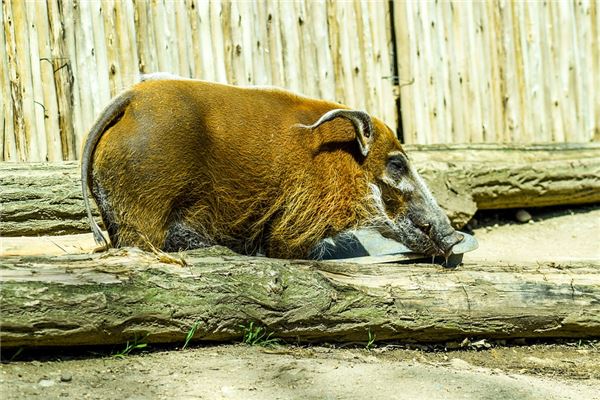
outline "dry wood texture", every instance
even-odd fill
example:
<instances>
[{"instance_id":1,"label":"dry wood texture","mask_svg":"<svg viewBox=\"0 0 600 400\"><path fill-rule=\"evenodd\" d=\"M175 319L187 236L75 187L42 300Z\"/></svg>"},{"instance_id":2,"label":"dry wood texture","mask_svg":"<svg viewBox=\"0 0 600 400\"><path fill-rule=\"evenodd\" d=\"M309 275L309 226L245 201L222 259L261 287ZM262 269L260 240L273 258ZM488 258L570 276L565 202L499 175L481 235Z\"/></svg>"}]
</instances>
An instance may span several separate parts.
<instances>
[{"instance_id":1,"label":"dry wood texture","mask_svg":"<svg viewBox=\"0 0 600 400\"><path fill-rule=\"evenodd\" d=\"M500 142L511 143L582 142L600 139L600 97L597 90L600 64L600 3L596 1L571 2L567 1L527 2L500 1L467 2L453 1L428 2L393 1L394 23L397 42L397 58L400 87L401 114L406 142L418 144Z\"/></svg>"},{"instance_id":2,"label":"dry wood texture","mask_svg":"<svg viewBox=\"0 0 600 400\"><path fill-rule=\"evenodd\" d=\"M185 267L160 262L155 255L132 250L122 250L111 254L52 257L6 257L0 267L2 314L0 337L3 348L20 347L116 344L135 339L150 343L182 343L193 325L198 324L194 339L200 341L225 341L241 339L243 325L254 324L265 327L277 337L290 342L367 342L370 333L378 340L397 340L415 342L434 342L472 338L580 338L600 336L600 271L597 265L539 265L533 266L465 265L454 271L431 265L344 265L222 255L222 250L214 248L182 255L189 264Z\"/></svg>"},{"instance_id":3,"label":"dry wood texture","mask_svg":"<svg viewBox=\"0 0 600 400\"><path fill-rule=\"evenodd\" d=\"M455 226L461 227L480 209L487 209L595 203L600 201L600 144L582 145L555 145L520 147L490 145L468 146L405 146L409 156L428 183L440 205L444 208ZM18 236L53 235L90 232L81 195L78 164L72 162L56 164L28 164L0 163L0 201L1 205L0 236Z\"/></svg>"},{"instance_id":4,"label":"dry wood texture","mask_svg":"<svg viewBox=\"0 0 600 400\"><path fill-rule=\"evenodd\" d=\"M307 2L252 1L123 1L107 0L99 1L49 0L43 3L18 0L3 0L0 55L2 95L2 131L0 159L15 161L52 161L78 159L83 138L96 117L113 96L137 81L139 73L168 72L184 76L242 85L278 85L312 96L346 103L360 109L368 109L394 127L398 124L394 93L390 10L387 2L376 3L311 1Z\"/></svg>"},{"instance_id":5,"label":"dry wood texture","mask_svg":"<svg viewBox=\"0 0 600 400\"><path fill-rule=\"evenodd\" d=\"M400 97L402 126L405 142L414 144L500 142L510 143L585 142L600 138L600 66L600 9L598 1L558 2L506 2L324 1L213 1L53 0L41 1L3 0L0 12L0 55L1 115L0 160L21 161L50 161L78 159L83 137L110 98L137 81L139 73L163 71L190 77L237 84L279 85L311 96L339 101L379 116L394 129L401 130L396 102Z\"/></svg>"}]
</instances>

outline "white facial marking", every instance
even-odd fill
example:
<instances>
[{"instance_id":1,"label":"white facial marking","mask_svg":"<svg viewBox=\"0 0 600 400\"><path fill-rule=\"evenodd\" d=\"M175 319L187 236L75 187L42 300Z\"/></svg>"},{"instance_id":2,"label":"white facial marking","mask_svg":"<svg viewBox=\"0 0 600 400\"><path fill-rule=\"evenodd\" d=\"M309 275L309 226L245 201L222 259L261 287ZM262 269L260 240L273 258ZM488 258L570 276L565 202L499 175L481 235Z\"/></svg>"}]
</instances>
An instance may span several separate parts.
<instances>
[{"instance_id":1,"label":"white facial marking","mask_svg":"<svg viewBox=\"0 0 600 400\"><path fill-rule=\"evenodd\" d=\"M406 195L413 193L415 189L413 185L409 181L406 177L402 177L398 182L390 177L384 172L383 176L382 176L381 180L392 187L396 188L402 193Z\"/></svg>"},{"instance_id":2,"label":"white facial marking","mask_svg":"<svg viewBox=\"0 0 600 400\"><path fill-rule=\"evenodd\" d=\"M389 217L385 210L385 206L382 197L381 191L377 185L369 182L369 186L371 193L370 199L372 200L375 207L378 212L377 219L381 222L388 225L394 225L394 221L391 219Z\"/></svg>"},{"instance_id":3,"label":"white facial marking","mask_svg":"<svg viewBox=\"0 0 600 400\"><path fill-rule=\"evenodd\" d=\"M400 156L405 157L404 153L403 153L400 151L393 151L389 153L388 152L388 157L395 157Z\"/></svg>"}]
</instances>

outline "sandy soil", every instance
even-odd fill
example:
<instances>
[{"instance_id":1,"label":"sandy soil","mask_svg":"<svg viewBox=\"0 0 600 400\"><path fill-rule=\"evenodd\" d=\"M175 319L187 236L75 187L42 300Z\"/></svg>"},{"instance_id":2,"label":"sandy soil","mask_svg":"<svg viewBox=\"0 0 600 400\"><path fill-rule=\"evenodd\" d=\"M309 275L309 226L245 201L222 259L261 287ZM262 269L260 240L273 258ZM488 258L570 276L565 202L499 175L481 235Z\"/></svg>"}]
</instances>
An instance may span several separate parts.
<instances>
[{"instance_id":1,"label":"sandy soil","mask_svg":"<svg viewBox=\"0 0 600 400\"><path fill-rule=\"evenodd\" d=\"M505 347L482 351L433 352L385 348L368 351L363 349L299 348L287 346L268 348L234 345L154 352L119 359L107 357L61 361L29 362L15 362L1 366L3 397L7 399L49 399L62 397L104 399L418 399L600 399L600 355L597 343L578 346L554 346Z\"/></svg>"},{"instance_id":2,"label":"sandy soil","mask_svg":"<svg viewBox=\"0 0 600 400\"><path fill-rule=\"evenodd\" d=\"M547 209L536 212L530 210L532 217L531 221L525 224L514 223L514 211L505 211L496 215L492 212L488 212L480 216L481 226L473 230L480 245L479 249L464 256L473 261L528 262L544 262L583 261L600 260L600 207L585 207L576 209Z\"/></svg>"},{"instance_id":3,"label":"sandy soil","mask_svg":"<svg viewBox=\"0 0 600 400\"><path fill-rule=\"evenodd\" d=\"M268 348L240 345L158 349L146 348L122 358L114 357L123 348L74 350L68 354L40 354L24 352L10 361L5 358L0 370L1 399L50 399L67 397L81 399L389 399L600 399L600 341L537 343L518 342L474 343L455 350L459 343L409 347L375 342L374 349L352 348L279 346ZM465 255L467 261L500 260L507 263L576 260L600 260L600 206L576 209L532 212L534 222L522 224L511 222L513 214L504 212L497 216L492 213L478 215L479 227L474 230L481 249Z\"/></svg>"}]
</instances>

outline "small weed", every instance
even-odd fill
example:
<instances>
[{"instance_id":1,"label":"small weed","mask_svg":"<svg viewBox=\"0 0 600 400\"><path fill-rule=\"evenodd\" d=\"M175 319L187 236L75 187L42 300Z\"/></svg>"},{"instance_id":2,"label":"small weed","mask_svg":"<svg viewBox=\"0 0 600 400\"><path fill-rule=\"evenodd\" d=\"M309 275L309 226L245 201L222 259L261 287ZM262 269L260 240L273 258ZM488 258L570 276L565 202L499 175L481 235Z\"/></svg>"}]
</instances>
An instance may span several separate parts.
<instances>
[{"instance_id":1,"label":"small weed","mask_svg":"<svg viewBox=\"0 0 600 400\"><path fill-rule=\"evenodd\" d=\"M198 327L200 323L200 321L195 321L188 333L187 334L184 345L183 344L182 350L185 350L191 340L195 334Z\"/></svg>"},{"instance_id":2,"label":"small weed","mask_svg":"<svg viewBox=\"0 0 600 400\"><path fill-rule=\"evenodd\" d=\"M370 327L368 330L368 341L365 347L367 350L371 350L375 346L374 342L375 344L376 335L371 332Z\"/></svg>"},{"instance_id":3,"label":"small weed","mask_svg":"<svg viewBox=\"0 0 600 400\"><path fill-rule=\"evenodd\" d=\"M129 355L132 351L136 350L140 350L147 347L147 343L139 342L138 341L135 337L133 342L131 342L127 341L126 346L124 349L113 355L113 357L122 359ZM145 339L146 335L142 340Z\"/></svg>"},{"instance_id":4,"label":"small weed","mask_svg":"<svg viewBox=\"0 0 600 400\"><path fill-rule=\"evenodd\" d=\"M255 326L253 322L250 322L248 326L240 325L243 330L243 343L253 346L264 346L262 347L273 346L279 344L279 339L271 338L272 332L267 334L266 328Z\"/></svg>"}]
</instances>

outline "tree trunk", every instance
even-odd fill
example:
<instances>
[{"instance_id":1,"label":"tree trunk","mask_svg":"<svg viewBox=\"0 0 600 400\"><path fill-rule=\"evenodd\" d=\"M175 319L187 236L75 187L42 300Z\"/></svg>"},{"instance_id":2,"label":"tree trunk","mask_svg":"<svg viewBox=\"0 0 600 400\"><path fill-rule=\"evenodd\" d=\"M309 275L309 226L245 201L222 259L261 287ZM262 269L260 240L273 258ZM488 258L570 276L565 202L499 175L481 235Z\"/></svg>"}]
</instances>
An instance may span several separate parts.
<instances>
[{"instance_id":1,"label":"tree trunk","mask_svg":"<svg viewBox=\"0 0 600 400\"><path fill-rule=\"evenodd\" d=\"M600 336L600 270L597 265L585 264L521 266L483 265L465 265L452 271L433 265L357 265L269 259L235 256L219 247L182 253L188 266L165 263L166 258L132 249L114 250L107 254L48 257L4 257L0 269L2 313L0 335L2 348L118 344L135 338L150 343L182 343L193 325L198 324L194 340L210 341L240 340L243 326L263 326L276 337L289 342L367 342L370 333L378 340L398 340L406 342L437 342L470 338L580 338Z\"/></svg>"},{"instance_id":2,"label":"tree trunk","mask_svg":"<svg viewBox=\"0 0 600 400\"><path fill-rule=\"evenodd\" d=\"M79 165L76 161L63 163L0 163L0 204L2 204L0 227L0 236L19 236L60 235L74 233L86 233L90 231L82 198ZM99 214L94 207L95 216L99 219Z\"/></svg>"},{"instance_id":3,"label":"tree trunk","mask_svg":"<svg viewBox=\"0 0 600 400\"><path fill-rule=\"evenodd\" d=\"M600 143L590 143L588 144L559 144L520 146L508 145L466 145L410 146L407 150L410 157L428 182L441 205L449 204L462 198L465 204L472 200L478 209L492 209L587 204L600 202Z\"/></svg>"},{"instance_id":4,"label":"tree trunk","mask_svg":"<svg viewBox=\"0 0 600 400\"><path fill-rule=\"evenodd\" d=\"M580 204L600 202L600 145L596 144L581 145L554 145L519 147L491 145L415 146L406 146L408 154L429 185L435 197L448 214L455 227L463 227L478 209L488 209ZM0 163L0 201L3 205L0 235L11 236L57 235L89 232L81 195L79 167L77 163L45 164L22 164Z\"/></svg>"}]
</instances>

